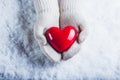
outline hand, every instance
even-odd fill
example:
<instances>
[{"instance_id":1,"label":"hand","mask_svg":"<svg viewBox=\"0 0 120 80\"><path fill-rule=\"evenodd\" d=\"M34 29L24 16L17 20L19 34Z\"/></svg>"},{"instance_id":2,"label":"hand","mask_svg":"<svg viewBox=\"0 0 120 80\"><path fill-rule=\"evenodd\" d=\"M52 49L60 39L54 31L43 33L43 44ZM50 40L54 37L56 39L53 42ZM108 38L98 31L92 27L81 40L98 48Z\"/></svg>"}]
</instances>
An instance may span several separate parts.
<instances>
[{"instance_id":1,"label":"hand","mask_svg":"<svg viewBox=\"0 0 120 80\"><path fill-rule=\"evenodd\" d=\"M63 60L66 60L72 57L77 53L78 53L78 52L80 49L82 41L83 43L87 35L87 30L84 20L84 18L83 18L79 8L80 6L79 7L80 3L80 0L61 0L60 3L60 27L64 27L70 25L75 27L78 33L78 35L77 39L74 43L68 50L69 51L65 51L63 54Z\"/></svg>"},{"instance_id":2,"label":"hand","mask_svg":"<svg viewBox=\"0 0 120 80\"><path fill-rule=\"evenodd\" d=\"M49 28L53 26L59 26L59 14L58 1L56 0L34 0L35 10L36 8L37 19L36 24L34 28L34 35L39 44L40 47L43 53L51 60L56 62L61 60L61 54L58 53L48 44L44 34L45 34L45 31ZM35 54L36 59L40 59L39 58L40 53L39 52L36 56ZM33 56L34 56L34 54L30 55Z\"/></svg>"}]
</instances>

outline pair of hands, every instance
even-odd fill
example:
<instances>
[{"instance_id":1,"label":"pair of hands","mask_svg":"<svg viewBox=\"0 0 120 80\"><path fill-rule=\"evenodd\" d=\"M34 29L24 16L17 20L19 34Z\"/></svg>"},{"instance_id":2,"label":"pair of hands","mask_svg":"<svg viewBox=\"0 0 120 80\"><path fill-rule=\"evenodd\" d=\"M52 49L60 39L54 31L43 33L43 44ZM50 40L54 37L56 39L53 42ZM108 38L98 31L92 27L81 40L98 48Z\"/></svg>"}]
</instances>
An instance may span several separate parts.
<instances>
[{"instance_id":1,"label":"pair of hands","mask_svg":"<svg viewBox=\"0 0 120 80\"><path fill-rule=\"evenodd\" d=\"M58 0L34 0L34 4L37 16L37 20L34 28L34 35L39 44L40 47L44 54L51 60L55 61L66 60L72 57L73 56L80 50L81 44L85 39L87 31L86 33L86 26L82 24L84 24L83 19L80 13L79 7L80 3L80 0L60 0L58 3ZM77 38L77 39L74 43L68 50L63 53L62 54L62 55L54 50L48 43L46 39L44 34L48 28L49 28L53 26L57 26L62 28L67 26L69 25L74 26L76 29L79 35ZM36 60L38 58L39 60L39 56L37 56L36 56ZM80 30L82 30L81 32L80 34ZM37 54L39 55L39 53Z\"/></svg>"}]
</instances>

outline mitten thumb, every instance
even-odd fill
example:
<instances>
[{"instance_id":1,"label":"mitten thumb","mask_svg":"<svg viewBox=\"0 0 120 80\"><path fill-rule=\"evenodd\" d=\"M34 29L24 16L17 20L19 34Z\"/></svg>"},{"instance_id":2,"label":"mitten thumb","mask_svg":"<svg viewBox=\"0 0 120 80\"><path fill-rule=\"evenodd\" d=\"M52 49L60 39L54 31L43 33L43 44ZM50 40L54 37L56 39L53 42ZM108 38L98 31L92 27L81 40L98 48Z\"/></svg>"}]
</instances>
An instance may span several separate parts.
<instances>
[{"instance_id":1,"label":"mitten thumb","mask_svg":"<svg viewBox=\"0 0 120 80\"><path fill-rule=\"evenodd\" d=\"M39 43L42 45L46 45L47 43L47 41L44 34L45 30L45 27L41 26L40 27L37 23L36 26L34 28L34 34L35 38L38 42Z\"/></svg>"}]
</instances>

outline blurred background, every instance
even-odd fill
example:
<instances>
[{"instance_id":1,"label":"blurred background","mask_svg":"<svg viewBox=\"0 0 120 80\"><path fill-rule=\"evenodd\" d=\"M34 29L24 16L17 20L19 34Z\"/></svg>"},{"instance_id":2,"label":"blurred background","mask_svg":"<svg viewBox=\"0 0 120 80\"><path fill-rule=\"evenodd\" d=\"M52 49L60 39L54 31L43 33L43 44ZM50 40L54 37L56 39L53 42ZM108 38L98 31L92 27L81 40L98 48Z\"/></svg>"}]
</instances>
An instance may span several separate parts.
<instances>
[{"instance_id":1,"label":"blurred background","mask_svg":"<svg viewBox=\"0 0 120 80\"><path fill-rule=\"evenodd\" d=\"M36 19L36 15L33 3L33 0L0 0L0 79L21 80L35 80L33 79L45 80L90 80L88 79L95 80L119 80L120 78L120 0L81 0L81 4L80 5L82 14L84 14L85 20L87 25L89 29L89 33L87 38L86 40L82 45L82 47L79 53L75 56L69 60L63 62L57 63L50 62L41 52L37 43L34 38L33 33L34 24ZM41 53L40 58L40 59L36 61L28 55L36 54L37 53Z\"/></svg>"}]
</instances>

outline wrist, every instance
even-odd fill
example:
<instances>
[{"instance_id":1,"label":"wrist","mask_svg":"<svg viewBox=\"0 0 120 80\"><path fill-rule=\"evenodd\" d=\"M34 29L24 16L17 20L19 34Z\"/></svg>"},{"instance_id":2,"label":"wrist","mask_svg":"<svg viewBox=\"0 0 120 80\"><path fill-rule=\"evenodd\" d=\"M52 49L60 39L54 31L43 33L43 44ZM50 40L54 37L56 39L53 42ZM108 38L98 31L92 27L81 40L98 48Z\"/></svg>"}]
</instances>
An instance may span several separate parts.
<instances>
[{"instance_id":1,"label":"wrist","mask_svg":"<svg viewBox=\"0 0 120 80\"><path fill-rule=\"evenodd\" d=\"M63 13L78 13L79 11L80 0L62 0L60 3L60 12Z\"/></svg>"},{"instance_id":2,"label":"wrist","mask_svg":"<svg viewBox=\"0 0 120 80\"><path fill-rule=\"evenodd\" d=\"M58 14L59 12L59 8L57 0L34 0L34 4L37 16L38 15L39 17L39 15L50 14Z\"/></svg>"}]
</instances>

